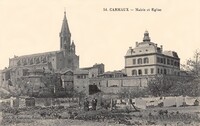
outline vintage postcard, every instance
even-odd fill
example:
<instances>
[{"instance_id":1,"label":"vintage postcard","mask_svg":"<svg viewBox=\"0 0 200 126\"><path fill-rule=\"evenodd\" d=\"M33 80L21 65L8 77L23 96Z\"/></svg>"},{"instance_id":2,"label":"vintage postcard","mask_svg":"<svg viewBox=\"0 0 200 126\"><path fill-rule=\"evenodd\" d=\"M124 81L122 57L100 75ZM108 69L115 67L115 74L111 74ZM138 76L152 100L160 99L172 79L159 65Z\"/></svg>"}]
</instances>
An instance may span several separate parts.
<instances>
[{"instance_id":1,"label":"vintage postcard","mask_svg":"<svg viewBox=\"0 0 200 126\"><path fill-rule=\"evenodd\" d=\"M200 1L164 0L160 1L156 0L100 0L87 0L83 1L77 0L72 1L68 0L1 0L0 3L0 125L19 126L96 126L123 126L127 125L170 126L179 126L188 125L195 126L200 124L200 85L200 14Z\"/></svg>"}]
</instances>

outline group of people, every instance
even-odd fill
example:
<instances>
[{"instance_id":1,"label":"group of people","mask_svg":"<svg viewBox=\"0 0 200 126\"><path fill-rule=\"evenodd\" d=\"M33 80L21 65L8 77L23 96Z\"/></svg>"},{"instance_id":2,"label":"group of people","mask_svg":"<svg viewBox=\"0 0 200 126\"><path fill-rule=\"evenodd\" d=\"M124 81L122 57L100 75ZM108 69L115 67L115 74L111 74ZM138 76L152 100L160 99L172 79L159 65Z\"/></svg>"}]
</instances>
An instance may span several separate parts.
<instances>
[{"instance_id":1,"label":"group of people","mask_svg":"<svg viewBox=\"0 0 200 126\"><path fill-rule=\"evenodd\" d=\"M89 111L89 107L90 103L88 100L88 98L85 98L84 103L84 109L85 111ZM96 110L97 103L97 99L95 97L94 100L93 98L91 102L92 108L92 110Z\"/></svg>"}]
</instances>

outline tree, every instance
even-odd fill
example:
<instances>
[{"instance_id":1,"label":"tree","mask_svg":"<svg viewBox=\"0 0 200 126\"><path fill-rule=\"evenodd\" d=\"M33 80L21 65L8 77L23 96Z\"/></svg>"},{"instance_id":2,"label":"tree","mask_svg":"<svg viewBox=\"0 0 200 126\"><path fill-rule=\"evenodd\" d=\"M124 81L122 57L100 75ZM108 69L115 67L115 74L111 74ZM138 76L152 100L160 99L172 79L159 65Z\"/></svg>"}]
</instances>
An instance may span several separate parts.
<instances>
[{"instance_id":1,"label":"tree","mask_svg":"<svg viewBox=\"0 0 200 126\"><path fill-rule=\"evenodd\" d=\"M177 76L163 75L161 76L156 76L151 80L150 80L148 85L148 89L154 97L155 96L181 96L179 95L187 96L185 95L192 96L199 96L200 94L200 89L198 85L199 83L199 81L192 76Z\"/></svg>"},{"instance_id":2,"label":"tree","mask_svg":"<svg viewBox=\"0 0 200 126\"><path fill-rule=\"evenodd\" d=\"M154 97L155 96L161 96L172 95L172 92L171 92L174 87L174 86L177 82L177 78L175 76L163 75L157 75L149 81L148 85L148 89Z\"/></svg>"},{"instance_id":3,"label":"tree","mask_svg":"<svg viewBox=\"0 0 200 126\"><path fill-rule=\"evenodd\" d=\"M188 81L186 85L187 85L187 88L185 89L189 90L188 93L188 95L195 96L200 96L200 49L196 49L196 52L195 50L193 58L188 59L186 64L184 65L182 65L184 70L188 71L189 72L191 77L193 78L189 80L191 81Z\"/></svg>"},{"instance_id":4,"label":"tree","mask_svg":"<svg viewBox=\"0 0 200 126\"><path fill-rule=\"evenodd\" d=\"M195 96L199 93L197 93L198 88L197 87L197 83L195 83L194 78L193 76L178 76L176 79L176 81L171 89L170 93L176 96L181 96L179 95L187 96L185 95L191 96Z\"/></svg>"},{"instance_id":5,"label":"tree","mask_svg":"<svg viewBox=\"0 0 200 126\"><path fill-rule=\"evenodd\" d=\"M147 94L148 96L148 91L145 89L136 88L138 89L124 88L122 88L118 94L119 97L122 98L132 98L145 97Z\"/></svg>"},{"instance_id":6,"label":"tree","mask_svg":"<svg viewBox=\"0 0 200 126\"><path fill-rule=\"evenodd\" d=\"M197 49L194 54L193 58L188 59L186 64L181 66L183 66L183 70L184 69L192 73L194 75L192 76L199 77L200 77L200 50L198 49Z\"/></svg>"}]
</instances>

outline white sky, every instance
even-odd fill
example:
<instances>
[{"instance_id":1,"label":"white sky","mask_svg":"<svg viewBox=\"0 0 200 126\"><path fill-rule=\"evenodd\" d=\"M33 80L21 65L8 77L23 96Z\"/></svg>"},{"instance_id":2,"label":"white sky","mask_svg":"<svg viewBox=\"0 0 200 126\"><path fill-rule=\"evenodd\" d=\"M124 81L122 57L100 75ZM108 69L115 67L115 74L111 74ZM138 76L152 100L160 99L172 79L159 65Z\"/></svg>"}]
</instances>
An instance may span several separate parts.
<instances>
[{"instance_id":1,"label":"white sky","mask_svg":"<svg viewBox=\"0 0 200 126\"><path fill-rule=\"evenodd\" d=\"M116 70L124 68L124 57L127 51L130 46L135 47L135 41L142 41L144 31L148 30L152 41L159 45L163 45L164 50L173 50L177 52L183 64L188 58L193 56L194 51L200 47L200 1L198 0L139 0L88 0L35 0L0 0L0 70L8 66L9 57L11 58L15 55L19 56L24 55L59 50L59 31L60 33L64 12L64 8L66 8L67 17L72 37L76 45L76 52L80 57L80 67L84 67L91 66L96 63L105 63L106 70ZM120 8L129 8L133 9L138 8L159 8L163 10L160 12L137 12L133 11L125 12L104 12L102 8Z\"/></svg>"}]
</instances>

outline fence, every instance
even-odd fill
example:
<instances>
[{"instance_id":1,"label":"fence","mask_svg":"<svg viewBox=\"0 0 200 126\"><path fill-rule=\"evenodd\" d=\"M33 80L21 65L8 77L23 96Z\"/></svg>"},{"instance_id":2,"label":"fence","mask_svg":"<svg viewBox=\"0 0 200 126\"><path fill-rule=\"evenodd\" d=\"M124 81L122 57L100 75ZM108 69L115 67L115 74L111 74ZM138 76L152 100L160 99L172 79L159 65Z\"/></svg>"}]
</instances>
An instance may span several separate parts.
<instances>
[{"instance_id":1,"label":"fence","mask_svg":"<svg viewBox=\"0 0 200 126\"><path fill-rule=\"evenodd\" d=\"M177 97L162 97L164 98L157 97L143 98L139 98L131 99L131 100L135 107L142 109L146 109L148 107L154 107L158 106L163 107L177 107L184 106L199 105L200 97L193 97L185 96L187 97L179 96ZM118 105L119 106L123 104L124 104L128 105L129 100L125 99L117 99L116 102Z\"/></svg>"},{"instance_id":2,"label":"fence","mask_svg":"<svg viewBox=\"0 0 200 126\"><path fill-rule=\"evenodd\" d=\"M13 98L1 100L1 104L5 104L9 107L14 108L12 107L19 108L29 107L38 106L42 107L53 106L62 106L67 107L75 105L78 105L79 103L79 98L33 98L25 97L21 97L19 98Z\"/></svg>"}]
</instances>

